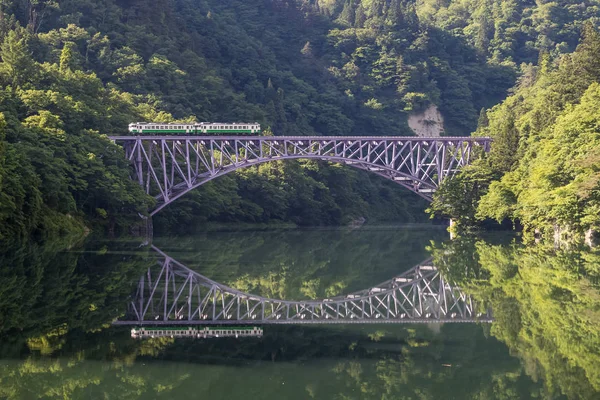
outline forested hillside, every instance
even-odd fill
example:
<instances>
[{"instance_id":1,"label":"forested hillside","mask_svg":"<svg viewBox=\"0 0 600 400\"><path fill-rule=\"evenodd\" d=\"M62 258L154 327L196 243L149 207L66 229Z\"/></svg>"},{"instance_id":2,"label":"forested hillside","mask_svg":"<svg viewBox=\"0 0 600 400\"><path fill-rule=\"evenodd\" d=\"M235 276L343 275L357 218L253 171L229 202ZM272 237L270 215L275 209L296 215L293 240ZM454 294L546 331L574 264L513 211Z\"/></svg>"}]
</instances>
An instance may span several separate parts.
<instances>
[{"instance_id":1,"label":"forested hillside","mask_svg":"<svg viewBox=\"0 0 600 400\"><path fill-rule=\"evenodd\" d=\"M432 208L457 216L460 223L468 225L478 220L489 218L499 221L509 219L521 223L528 232L537 231L555 235L556 240L572 238L598 230L600 226L600 115L598 111L600 104L600 34L589 22L584 29L581 42L575 52L553 59L545 55L538 67L529 66L526 73L521 76L513 94L501 104L482 114L477 134L494 137L495 142L489 157L476 163L441 191Z\"/></svg>"},{"instance_id":2,"label":"forested hillside","mask_svg":"<svg viewBox=\"0 0 600 400\"><path fill-rule=\"evenodd\" d=\"M594 7L571 6L566 14L536 5L509 7L508 2L418 2L399 0L296 1L292 0L121 0L22 0L0 3L0 69L2 121L0 127L0 237L73 229L84 220L102 222L111 228L125 222L122 217L142 214L151 200L130 182L121 151L102 136L124 131L128 122L150 120L257 121L277 135L411 135L406 122L408 114L436 104L444 117L446 134L465 135L476 128L478 111L503 99L521 69L515 62L536 60L539 51L560 52L574 46L582 20L593 14ZM209 220L258 222L287 221L306 224L337 224L361 217L409 221L419 217L424 205L392 184L349 169L312 162L272 163L231 176L190 194L163 213L159 225L177 226ZM485 27L485 40L475 32L485 19L493 29ZM505 48L510 41L512 48L497 56L496 47ZM521 55L519 39L531 44Z\"/></svg>"},{"instance_id":3,"label":"forested hillside","mask_svg":"<svg viewBox=\"0 0 600 400\"><path fill-rule=\"evenodd\" d=\"M595 0L561 0L551 1L515 0L417 0L418 15L423 23L435 26L457 37L463 38L481 54L496 62L506 64L537 63L540 52L550 54L554 57L574 50L578 42L581 26L585 20L596 24L600 16L600 3Z\"/></svg>"}]
</instances>

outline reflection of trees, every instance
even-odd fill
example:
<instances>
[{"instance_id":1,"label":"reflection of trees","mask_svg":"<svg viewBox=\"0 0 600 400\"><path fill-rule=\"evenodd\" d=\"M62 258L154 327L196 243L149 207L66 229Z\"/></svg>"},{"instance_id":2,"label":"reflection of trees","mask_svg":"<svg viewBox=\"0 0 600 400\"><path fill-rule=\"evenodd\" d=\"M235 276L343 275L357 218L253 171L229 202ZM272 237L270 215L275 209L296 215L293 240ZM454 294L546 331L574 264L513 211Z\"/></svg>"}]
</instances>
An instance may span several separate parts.
<instances>
[{"instance_id":1,"label":"reflection of trees","mask_svg":"<svg viewBox=\"0 0 600 400\"><path fill-rule=\"evenodd\" d=\"M262 339L237 340L233 339L191 341L166 339L132 340L127 329L105 328L106 324L121 312L140 275L154 260L145 252L131 253L131 244L123 243L79 253L57 253L60 248L34 247L3 252L0 270L3 280L11 283L2 288L0 300L4 333L0 367L0 398L153 398L196 397L198 393L210 393L211 398L231 398L348 399L526 398L539 393L539 387L522 377L520 364L508 355L503 345L485 338L480 326L456 324L441 327L439 333L425 326L396 325L348 326L268 326ZM235 235L226 246L219 247L216 237L199 249L177 254L189 257L213 257L200 260L204 268L232 280L247 266L247 279L268 276L269 272L286 271L288 279L272 286L292 298L294 282L310 282L303 287L318 294L327 287L310 283L318 278L323 282L341 281L349 287L364 288L366 276L377 273L386 257L406 260L407 268L422 260L422 238L416 234L403 247L397 242L406 235L392 235L393 241L369 231L368 240L346 236L353 232L332 233L339 236L330 247L319 235L289 235L273 246L277 234L261 235L240 244ZM350 280L335 277L343 271L342 267L349 269ZM376 276L373 281L378 282L393 275L387 270L384 277ZM413 252L418 260L407 259ZM318 266L311 269L313 260Z\"/></svg>"},{"instance_id":2,"label":"reflection of trees","mask_svg":"<svg viewBox=\"0 0 600 400\"><path fill-rule=\"evenodd\" d=\"M144 258L144 252L138 255L106 254L106 248L84 253L64 252L65 244L60 242L51 242L42 246L37 244L15 245L0 252L0 344L0 355L19 354L22 345L26 342L29 347L44 352L50 352L64 344L64 335L67 331L76 330L88 331L106 326L124 311L126 302L133 288L132 283L136 281L148 263Z\"/></svg>"},{"instance_id":3,"label":"reflection of trees","mask_svg":"<svg viewBox=\"0 0 600 400\"><path fill-rule=\"evenodd\" d=\"M270 327L263 338L241 341L232 339L191 341L164 339L133 341L126 330L114 330L81 335L68 334L64 346L53 359L30 356L24 361L3 361L0 365L0 398L16 399L42 396L48 398L188 398L202 392L215 399L230 398L267 398L305 399L310 397L326 399L412 399L525 398L540 391L536 385L520 377L518 364L500 343L486 339L478 325L443 326L439 334L423 326L345 327ZM370 339L379 330L378 342Z\"/></svg>"},{"instance_id":4,"label":"reflection of trees","mask_svg":"<svg viewBox=\"0 0 600 400\"><path fill-rule=\"evenodd\" d=\"M289 299L324 298L351 291L359 290L386 280L412 267L428 257L425 246L432 237L443 240L447 235L443 229L404 229L396 227L387 230L360 229L356 230L295 230L289 231L277 230L246 233L211 232L188 239L157 239L155 245L189 267L210 278L240 290L269 297Z\"/></svg>"},{"instance_id":5,"label":"reflection of trees","mask_svg":"<svg viewBox=\"0 0 600 400\"><path fill-rule=\"evenodd\" d=\"M466 240L452 243L434 250L435 257L468 291L491 305L496 322L492 326L491 333L510 347L522 360L526 372L535 379L544 379L547 395L551 397L559 393L565 394L570 398L595 398L600 390L600 284L600 252L580 249L561 251L546 247L523 248L514 244L506 246L492 245L479 241Z\"/></svg>"}]
</instances>

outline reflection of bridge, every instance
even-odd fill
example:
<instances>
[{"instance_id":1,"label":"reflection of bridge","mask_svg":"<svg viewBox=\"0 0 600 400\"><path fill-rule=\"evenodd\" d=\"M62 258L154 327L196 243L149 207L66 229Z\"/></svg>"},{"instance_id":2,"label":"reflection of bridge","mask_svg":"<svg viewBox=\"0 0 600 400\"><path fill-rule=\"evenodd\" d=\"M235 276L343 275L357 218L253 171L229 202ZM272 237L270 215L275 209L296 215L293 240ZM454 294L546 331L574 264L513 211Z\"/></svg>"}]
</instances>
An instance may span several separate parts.
<instances>
[{"instance_id":1,"label":"reflection of bridge","mask_svg":"<svg viewBox=\"0 0 600 400\"><path fill-rule=\"evenodd\" d=\"M113 323L117 325L171 325L175 324L196 325L221 324L302 324L343 323L396 323L491 322L490 313L478 314L472 299L446 281L432 264L430 259L402 274L377 286L347 295L321 300L292 301L271 299L242 292L211 280L188 268L153 246L161 261L140 278L136 295L129 305L128 313L123 320Z\"/></svg>"},{"instance_id":2,"label":"reflection of bridge","mask_svg":"<svg viewBox=\"0 0 600 400\"><path fill-rule=\"evenodd\" d=\"M429 201L433 193L444 179L452 176L470 161L474 146L489 151L490 138L459 137L430 138L408 137L278 137L212 136L208 137L190 136L112 136L111 139L123 143L127 158L133 162L136 180L145 188L146 192L157 199L156 207L151 212L151 216L191 190L213 179L238 169L274 160L293 159L316 159L347 164L357 168L369 171L404 186Z\"/></svg>"}]
</instances>

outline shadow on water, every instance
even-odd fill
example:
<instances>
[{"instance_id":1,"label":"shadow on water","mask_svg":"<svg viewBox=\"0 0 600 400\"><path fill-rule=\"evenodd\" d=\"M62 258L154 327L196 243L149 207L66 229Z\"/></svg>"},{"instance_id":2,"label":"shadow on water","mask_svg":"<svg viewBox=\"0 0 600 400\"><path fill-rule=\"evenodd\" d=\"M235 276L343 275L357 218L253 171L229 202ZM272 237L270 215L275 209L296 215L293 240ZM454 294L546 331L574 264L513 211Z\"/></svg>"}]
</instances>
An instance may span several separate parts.
<instances>
[{"instance_id":1,"label":"shadow on water","mask_svg":"<svg viewBox=\"0 0 600 400\"><path fill-rule=\"evenodd\" d=\"M600 313L599 254L581 249L558 251L541 247L525 249L516 244L495 245L476 239L429 243L431 233L399 233L392 230L293 232L268 232L264 235L226 233L190 238L156 239L155 243L183 262L193 261L200 273L228 284L281 294L286 298L319 296L333 286L343 293L383 281L433 254L436 266L472 295L493 307L496 322L490 326L473 324L415 325L269 326L262 338L179 340L168 338L133 341L127 328L110 327L110 322L122 315L141 275L157 259L134 242L97 242L69 250L62 244L15 246L0 253L0 398L164 398L208 396L212 398L367 399L379 398L442 399L598 398ZM303 285L318 279L318 284Z\"/></svg>"}]
</instances>

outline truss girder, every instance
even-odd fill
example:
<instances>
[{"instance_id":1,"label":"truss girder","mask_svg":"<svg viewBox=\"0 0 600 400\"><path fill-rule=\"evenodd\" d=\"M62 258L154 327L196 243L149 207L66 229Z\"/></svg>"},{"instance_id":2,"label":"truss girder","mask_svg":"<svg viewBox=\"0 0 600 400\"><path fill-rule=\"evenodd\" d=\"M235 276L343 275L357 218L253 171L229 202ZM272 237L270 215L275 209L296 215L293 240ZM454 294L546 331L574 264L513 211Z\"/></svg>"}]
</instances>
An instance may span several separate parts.
<instances>
[{"instance_id":1,"label":"truss girder","mask_svg":"<svg viewBox=\"0 0 600 400\"><path fill-rule=\"evenodd\" d=\"M410 137L278 137L212 136L208 137L188 136L148 136L144 137L124 136L114 136L110 139L124 143L127 156L134 166L134 178L148 193L156 198L157 203L150 215L155 214L179 197L213 179L238 169L270 161L289 159L315 159L348 164L356 168L367 170L401 185L430 201L433 194L443 180L454 175L472 159L475 147L488 152L491 138L459 137L428 138Z\"/></svg>"},{"instance_id":2,"label":"truss girder","mask_svg":"<svg viewBox=\"0 0 600 400\"><path fill-rule=\"evenodd\" d=\"M489 313L479 314L471 298L454 285L445 280L429 259L396 277L371 288L345 295L319 300L294 301L273 299L242 292L214 281L188 268L153 246L159 257L157 266L149 269L139 282L137 291L129 306L129 311L125 320L116 322L116 324L237 324L377 323L454 322L491 322Z\"/></svg>"}]
</instances>

